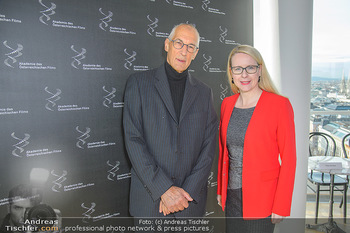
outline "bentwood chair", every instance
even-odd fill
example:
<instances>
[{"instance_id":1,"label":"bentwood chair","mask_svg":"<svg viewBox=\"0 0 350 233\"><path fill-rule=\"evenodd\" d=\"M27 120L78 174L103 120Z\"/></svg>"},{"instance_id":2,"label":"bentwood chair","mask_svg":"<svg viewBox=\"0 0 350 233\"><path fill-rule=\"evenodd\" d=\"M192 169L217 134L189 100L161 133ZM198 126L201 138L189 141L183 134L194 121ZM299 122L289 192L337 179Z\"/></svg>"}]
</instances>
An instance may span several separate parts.
<instances>
[{"instance_id":1,"label":"bentwood chair","mask_svg":"<svg viewBox=\"0 0 350 233\"><path fill-rule=\"evenodd\" d=\"M343 157L345 158L349 158L350 144L350 133L348 134L347 134L343 137L342 142L342 147Z\"/></svg>"},{"instance_id":2,"label":"bentwood chair","mask_svg":"<svg viewBox=\"0 0 350 233\"><path fill-rule=\"evenodd\" d=\"M341 147L342 145L342 156L345 158L349 158L350 146L350 132L343 137ZM347 210L347 197L345 194L342 199L340 205L340 209L343 204L344 204L344 212L343 210L345 221L343 222L346 222ZM344 177L342 178L346 178L348 182L348 188L349 186L349 176ZM346 194L346 191L345 192Z\"/></svg>"},{"instance_id":3,"label":"bentwood chair","mask_svg":"<svg viewBox=\"0 0 350 233\"><path fill-rule=\"evenodd\" d=\"M326 133L320 132L311 132L309 135L309 156L335 156L336 150L336 143L333 137ZM330 174L310 170L308 173L308 180L316 186L316 202L315 219L315 223L317 223L318 217L319 206L320 196L320 192L326 191L330 191L331 178ZM339 176L334 175L334 191L338 191L343 192L344 203L346 203L346 197L348 184L348 180ZM344 215L344 224L346 221L346 205L344 205L343 209ZM341 209L342 202L340 206Z\"/></svg>"}]
</instances>

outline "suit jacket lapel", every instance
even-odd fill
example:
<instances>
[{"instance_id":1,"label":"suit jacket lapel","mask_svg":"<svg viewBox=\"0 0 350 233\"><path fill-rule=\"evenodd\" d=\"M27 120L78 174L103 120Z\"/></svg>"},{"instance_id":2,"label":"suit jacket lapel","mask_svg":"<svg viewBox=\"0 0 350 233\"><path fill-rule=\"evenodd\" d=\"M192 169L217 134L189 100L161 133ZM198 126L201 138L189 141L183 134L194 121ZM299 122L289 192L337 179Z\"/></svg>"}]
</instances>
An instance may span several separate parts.
<instances>
[{"instance_id":1,"label":"suit jacket lapel","mask_svg":"<svg viewBox=\"0 0 350 233\"><path fill-rule=\"evenodd\" d=\"M155 77L155 86L167 109L173 119L177 124L178 122L177 118L172 99L169 85L165 71L165 69L164 65L157 69Z\"/></svg>"},{"instance_id":2,"label":"suit jacket lapel","mask_svg":"<svg viewBox=\"0 0 350 233\"><path fill-rule=\"evenodd\" d=\"M193 103L198 93L198 89L196 88L196 84L194 80L192 78L190 74L188 74L188 77L186 83L183 101L182 103L182 107L180 115L180 118L179 123L183 119L185 115L190 108L190 107Z\"/></svg>"}]
</instances>

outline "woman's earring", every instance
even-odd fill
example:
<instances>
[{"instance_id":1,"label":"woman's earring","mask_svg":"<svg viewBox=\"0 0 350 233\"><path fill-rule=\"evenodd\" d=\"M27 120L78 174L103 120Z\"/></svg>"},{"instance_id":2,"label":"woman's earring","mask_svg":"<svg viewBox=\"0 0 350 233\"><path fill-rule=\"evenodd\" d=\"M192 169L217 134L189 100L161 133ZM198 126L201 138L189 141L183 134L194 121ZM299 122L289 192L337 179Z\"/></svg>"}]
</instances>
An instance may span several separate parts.
<instances>
[{"instance_id":1,"label":"woman's earring","mask_svg":"<svg viewBox=\"0 0 350 233\"><path fill-rule=\"evenodd\" d=\"M234 81L232 77L232 84L234 84Z\"/></svg>"},{"instance_id":2,"label":"woman's earring","mask_svg":"<svg viewBox=\"0 0 350 233\"><path fill-rule=\"evenodd\" d=\"M258 82L260 82L261 77L259 76Z\"/></svg>"}]
</instances>

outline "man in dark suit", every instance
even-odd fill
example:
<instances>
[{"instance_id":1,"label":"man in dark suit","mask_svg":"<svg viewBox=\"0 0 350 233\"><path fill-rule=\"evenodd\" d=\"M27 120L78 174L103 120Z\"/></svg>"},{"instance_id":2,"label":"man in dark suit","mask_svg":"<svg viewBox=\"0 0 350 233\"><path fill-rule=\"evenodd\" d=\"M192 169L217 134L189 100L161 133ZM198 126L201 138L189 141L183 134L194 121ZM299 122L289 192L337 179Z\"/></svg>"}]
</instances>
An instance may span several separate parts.
<instances>
[{"instance_id":1,"label":"man in dark suit","mask_svg":"<svg viewBox=\"0 0 350 233\"><path fill-rule=\"evenodd\" d=\"M165 41L164 48L167 53L166 63L156 69L131 75L128 79L125 92L123 121L125 136L125 144L132 165L131 174L130 205L130 215L137 217L200 217L204 216L207 192L207 181L215 152L216 138L218 127L217 116L213 106L212 92L209 87L189 74L188 69L191 62L197 56L200 36L198 32L192 24L181 24L174 27L169 36Z\"/></svg>"}]
</instances>

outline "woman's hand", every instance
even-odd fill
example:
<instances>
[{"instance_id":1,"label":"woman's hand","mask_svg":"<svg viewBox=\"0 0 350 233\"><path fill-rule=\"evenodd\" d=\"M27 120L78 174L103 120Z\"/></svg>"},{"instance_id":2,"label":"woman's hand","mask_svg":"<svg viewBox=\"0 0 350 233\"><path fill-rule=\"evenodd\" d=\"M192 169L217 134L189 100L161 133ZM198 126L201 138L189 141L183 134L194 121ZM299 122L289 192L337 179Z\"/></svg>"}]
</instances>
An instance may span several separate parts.
<instances>
[{"instance_id":1,"label":"woman's hand","mask_svg":"<svg viewBox=\"0 0 350 233\"><path fill-rule=\"evenodd\" d=\"M221 204L221 195L217 195L217 199L218 203L219 206L223 206Z\"/></svg>"},{"instance_id":2,"label":"woman's hand","mask_svg":"<svg viewBox=\"0 0 350 233\"><path fill-rule=\"evenodd\" d=\"M284 217L274 213L272 213L271 217L271 221L273 224L280 223L282 220L283 222Z\"/></svg>"}]
</instances>

